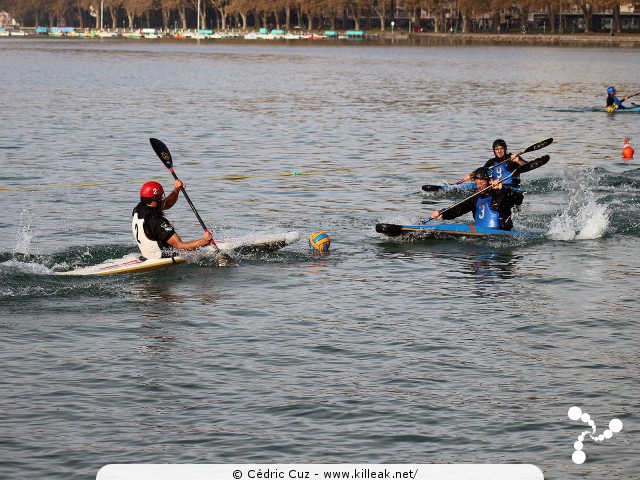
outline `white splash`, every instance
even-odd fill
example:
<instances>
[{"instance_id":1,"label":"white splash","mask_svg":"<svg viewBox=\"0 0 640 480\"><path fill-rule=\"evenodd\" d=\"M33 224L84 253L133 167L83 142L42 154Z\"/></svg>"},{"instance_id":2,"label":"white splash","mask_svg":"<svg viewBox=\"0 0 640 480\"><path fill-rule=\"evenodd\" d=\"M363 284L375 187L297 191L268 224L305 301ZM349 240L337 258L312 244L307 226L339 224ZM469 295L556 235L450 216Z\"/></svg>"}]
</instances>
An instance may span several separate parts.
<instances>
[{"instance_id":1,"label":"white splash","mask_svg":"<svg viewBox=\"0 0 640 480\"><path fill-rule=\"evenodd\" d=\"M47 274L51 274L52 270L44 265L39 263L31 262L23 262L16 260L10 260L0 263L0 270L4 270L15 273L19 273L38 274L42 275Z\"/></svg>"},{"instance_id":2,"label":"white splash","mask_svg":"<svg viewBox=\"0 0 640 480\"><path fill-rule=\"evenodd\" d=\"M20 222L17 228L16 228L14 253L20 253L24 254L35 253L31 251L31 246L35 236L31 228L31 224L35 218L34 212L24 207L20 215Z\"/></svg>"},{"instance_id":3,"label":"white splash","mask_svg":"<svg viewBox=\"0 0 640 480\"><path fill-rule=\"evenodd\" d=\"M548 237L557 240L582 240L599 238L605 235L608 226L611 213L607 206L599 204L594 193L593 188L598 185L594 170L581 173L574 172L565 175L565 186L569 194L569 204L561 214L550 222Z\"/></svg>"}]
</instances>

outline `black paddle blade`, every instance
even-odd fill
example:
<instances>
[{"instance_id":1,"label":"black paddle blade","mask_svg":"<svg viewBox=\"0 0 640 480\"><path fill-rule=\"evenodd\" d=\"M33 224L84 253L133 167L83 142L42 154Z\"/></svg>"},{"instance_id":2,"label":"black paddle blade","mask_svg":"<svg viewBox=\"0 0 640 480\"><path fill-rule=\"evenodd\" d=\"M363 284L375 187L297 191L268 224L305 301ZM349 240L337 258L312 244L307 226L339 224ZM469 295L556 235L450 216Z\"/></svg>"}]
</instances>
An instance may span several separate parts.
<instances>
[{"instance_id":1,"label":"black paddle blade","mask_svg":"<svg viewBox=\"0 0 640 480\"><path fill-rule=\"evenodd\" d=\"M532 170L536 169L546 164L550 159L550 155L546 155L533 160L521 166L516 169L519 174L528 172Z\"/></svg>"},{"instance_id":2,"label":"black paddle blade","mask_svg":"<svg viewBox=\"0 0 640 480\"><path fill-rule=\"evenodd\" d=\"M173 169L173 163L171 155L168 149L165 144L161 141L155 138L150 138L149 140L152 147L157 155L168 169Z\"/></svg>"},{"instance_id":3,"label":"black paddle blade","mask_svg":"<svg viewBox=\"0 0 640 480\"><path fill-rule=\"evenodd\" d=\"M391 237L400 236L402 233L402 229L403 229L402 225L389 224L383 223L377 223L376 226L376 233L382 233L386 235Z\"/></svg>"},{"instance_id":4,"label":"black paddle blade","mask_svg":"<svg viewBox=\"0 0 640 480\"><path fill-rule=\"evenodd\" d=\"M433 192L438 191L442 189L441 186L437 185L423 185L422 188L423 191L429 192Z\"/></svg>"},{"instance_id":5,"label":"black paddle blade","mask_svg":"<svg viewBox=\"0 0 640 480\"><path fill-rule=\"evenodd\" d=\"M553 138L548 138L546 139L541 141L528 147L524 150L523 149L522 153L526 153L532 151L538 150L543 148L549 145L553 142Z\"/></svg>"}]
</instances>

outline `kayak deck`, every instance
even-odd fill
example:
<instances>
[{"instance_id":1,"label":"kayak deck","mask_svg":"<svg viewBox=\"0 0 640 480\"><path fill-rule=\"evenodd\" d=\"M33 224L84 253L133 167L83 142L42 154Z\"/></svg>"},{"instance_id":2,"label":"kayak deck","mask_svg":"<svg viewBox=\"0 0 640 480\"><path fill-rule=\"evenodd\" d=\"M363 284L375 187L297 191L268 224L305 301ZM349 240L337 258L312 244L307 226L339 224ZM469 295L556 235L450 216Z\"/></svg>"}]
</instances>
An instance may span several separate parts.
<instances>
[{"instance_id":1,"label":"kayak deck","mask_svg":"<svg viewBox=\"0 0 640 480\"><path fill-rule=\"evenodd\" d=\"M57 273L59 275L92 276L100 276L118 274L144 273L162 269L186 262L186 258L178 255L169 258L151 259L146 259L138 254L130 254L122 258L106 261L100 264ZM246 237L236 240L225 240L215 241L220 253L244 254L276 251L299 240L301 235L297 232L288 232L283 234L261 235ZM213 246L205 247L214 254L216 253Z\"/></svg>"},{"instance_id":2,"label":"kayak deck","mask_svg":"<svg viewBox=\"0 0 640 480\"><path fill-rule=\"evenodd\" d=\"M87 275L100 276L116 274L139 273L149 272L166 268L185 262L185 258L178 256L168 258L152 259L147 259L137 254L131 254L119 259L106 261L100 264L58 273L60 275L64 275L87 276Z\"/></svg>"}]
</instances>

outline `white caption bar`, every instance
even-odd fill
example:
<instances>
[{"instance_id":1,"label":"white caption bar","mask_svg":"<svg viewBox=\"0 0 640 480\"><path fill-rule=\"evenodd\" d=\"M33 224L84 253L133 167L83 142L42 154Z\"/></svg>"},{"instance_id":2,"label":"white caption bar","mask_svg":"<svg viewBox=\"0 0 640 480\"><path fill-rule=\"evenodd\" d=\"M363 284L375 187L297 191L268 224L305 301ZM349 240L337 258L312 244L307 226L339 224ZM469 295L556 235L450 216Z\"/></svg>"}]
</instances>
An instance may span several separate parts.
<instances>
[{"instance_id":1,"label":"white caption bar","mask_svg":"<svg viewBox=\"0 0 640 480\"><path fill-rule=\"evenodd\" d=\"M308 480L485 480L545 480L541 471L536 465L527 464L109 464L99 470L96 480Z\"/></svg>"}]
</instances>

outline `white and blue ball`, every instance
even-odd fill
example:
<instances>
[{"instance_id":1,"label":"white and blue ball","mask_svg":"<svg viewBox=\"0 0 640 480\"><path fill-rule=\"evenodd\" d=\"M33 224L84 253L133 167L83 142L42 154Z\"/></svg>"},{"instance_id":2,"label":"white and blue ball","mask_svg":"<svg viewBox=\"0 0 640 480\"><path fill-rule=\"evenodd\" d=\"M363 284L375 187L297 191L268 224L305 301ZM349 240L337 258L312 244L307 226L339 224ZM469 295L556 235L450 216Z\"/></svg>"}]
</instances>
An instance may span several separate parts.
<instances>
[{"instance_id":1,"label":"white and blue ball","mask_svg":"<svg viewBox=\"0 0 640 480\"><path fill-rule=\"evenodd\" d=\"M311 247L320 252L328 252L330 247L331 240L328 234L324 232L317 232L312 234L309 238L309 243Z\"/></svg>"}]
</instances>

